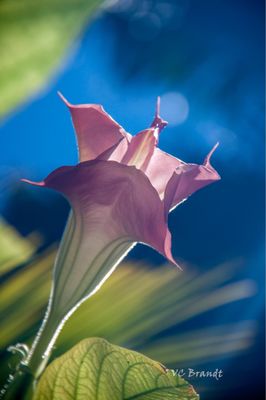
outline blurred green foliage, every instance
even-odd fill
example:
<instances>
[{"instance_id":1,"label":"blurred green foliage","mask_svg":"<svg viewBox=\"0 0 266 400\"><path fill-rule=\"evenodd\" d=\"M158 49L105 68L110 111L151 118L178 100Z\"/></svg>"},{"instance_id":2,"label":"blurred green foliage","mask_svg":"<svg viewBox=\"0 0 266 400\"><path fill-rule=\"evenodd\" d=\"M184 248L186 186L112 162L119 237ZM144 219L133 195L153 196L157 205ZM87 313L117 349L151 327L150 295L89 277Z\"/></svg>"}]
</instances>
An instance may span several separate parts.
<instances>
[{"instance_id":1,"label":"blurred green foliage","mask_svg":"<svg viewBox=\"0 0 266 400\"><path fill-rule=\"evenodd\" d=\"M0 218L0 277L14 267L28 260L31 255L36 251L36 241L32 236L31 240L22 238L23 237L19 236L15 229L8 225L2 220Z\"/></svg>"},{"instance_id":2,"label":"blurred green foliage","mask_svg":"<svg viewBox=\"0 0 266 400\"><path fill-rule=\"evenodd\" d=\"M207 360L216 360L229 354L241 352L253 343L254 335L254 327L251 321L240 324L216 326L209 323L205 329L182 332L178 327L183 323L219 307L229 305L233 302L252 296L255 289L252 281L244 280L232 283L239 268L234 264L219 265L208 272L202 273L190 267L182 273L171 265L165 265L154 269L144 264L126 262L121 265L97 293L80 307L67 322L60 335L53 353L53 358L59 356L83 339L90 337L103 337L112 343L136 350L173 368L200 364ZM2 382L19 361L18 356L12 355L6 351L8 345L20 342L30 344L37 331L47 303L51 282L52 267L56 252L54 247L34 255L29 262L14 268L15 261L26 257L25 248L34 249L34 245L30 242L31 238L23 238L12 229L2 222L0 230L0 243L8 242L14 256L14 262L9 261L9 272L2 276L0 291L1 295L0 310L1 326L1 352L2 360L0 370ZM6 256L0 258L0 270L6 263ZM6 249L5 244L0 250L1 256Z\"/></svg>"},{"instance_id":3,"label":"blurred green foliage","mask_svg":"<svg viewBox=\"0 0 266 400\"><path fill-rule=\"evenodd\" d=\"M25 0L1 0L0 5L0 52L1 56L0 71L0 85L1 89L0 110L0 116L5 114L21 103L35 91L41 87L52 74L55 68L59 67L61 58L65 54L68 47L81 31L87 21L95 11L101 0L47 0L43 1Z\"/></svg>"}]
</instances>

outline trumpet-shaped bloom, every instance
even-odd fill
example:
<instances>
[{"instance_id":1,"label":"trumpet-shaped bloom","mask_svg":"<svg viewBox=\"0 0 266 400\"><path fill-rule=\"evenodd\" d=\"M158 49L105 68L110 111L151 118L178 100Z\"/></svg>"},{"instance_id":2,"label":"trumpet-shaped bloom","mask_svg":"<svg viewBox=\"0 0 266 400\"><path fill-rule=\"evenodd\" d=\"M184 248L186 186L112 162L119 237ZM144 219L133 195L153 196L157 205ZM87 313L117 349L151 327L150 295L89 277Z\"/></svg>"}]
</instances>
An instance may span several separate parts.
<instances>
[{"instance_id":1,"label":"trumpet-shaped bloom","mask_svg":"<svg viewBox=\"0 0 266 400\"><path fill-rule=\"evenodd\" d=\"M169 211L197 190L219 179L219 175L210 164L210 158L217 145L211 151L202 165L188 164L162 151L157 147L160 133L167 124L159 115L159 100L158 102L155 117L150 127L133 136L128 133L104 111L101 106L90 104L73 106L61 96L71 112L78 144L80 161L78 165L58 168L41 182L28 182L38 186L50 188L62 193L71 204L72 212L60 248L56 262L54 273L53 292L50 303L50 314L56 315L59 323L62 318L70 313L86 298L96 291L131 247L138 241L151 246L167 258L170 262L175 263L171 251L171 237L167 222Z\"/></svg>"}]
</instances>

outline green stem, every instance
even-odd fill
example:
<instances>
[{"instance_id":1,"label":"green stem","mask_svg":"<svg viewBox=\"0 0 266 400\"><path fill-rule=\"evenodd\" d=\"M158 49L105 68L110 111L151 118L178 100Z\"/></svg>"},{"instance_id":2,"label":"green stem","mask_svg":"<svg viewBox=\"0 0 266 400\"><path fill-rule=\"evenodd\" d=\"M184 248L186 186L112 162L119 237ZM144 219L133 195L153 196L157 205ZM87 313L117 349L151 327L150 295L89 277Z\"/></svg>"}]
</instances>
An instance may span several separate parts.
<instances>
[{"instance_id":1,"label":"green stem","mask_svg":"<svg viewBox=\"0 0 266 400\"><path fill-rule=\"evenodd\" d=\"M7 400L13 400L26 399L27 397L29 400L32 396L32 391L34 378L29 371L21 365L14 375L10 374L6 383L1 390L0 395L0 399Z\"/></svg>"}]
</instances>

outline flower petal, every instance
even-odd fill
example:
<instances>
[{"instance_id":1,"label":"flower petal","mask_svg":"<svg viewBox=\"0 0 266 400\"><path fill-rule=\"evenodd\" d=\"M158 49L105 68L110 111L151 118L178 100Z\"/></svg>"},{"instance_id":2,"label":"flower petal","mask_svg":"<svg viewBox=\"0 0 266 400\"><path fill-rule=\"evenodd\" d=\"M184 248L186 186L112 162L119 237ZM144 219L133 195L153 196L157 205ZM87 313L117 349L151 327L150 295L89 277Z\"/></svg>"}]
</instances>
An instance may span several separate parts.
<instances>
[{"instance_id":1,"label":"flower petal","mask_svg":"<svg viewBox=\"0 0 266 400\"><path fill-rule=\"evenodd\" d=\"M70 231L69 250L65 249L64 261L64 275L63 284L59 272L55 272L56 281L55 302L61 306L66 303L66 298L71 297L71 305L79 301L81 295L88 293L88 282L90 282L90 289L97 287L116 264L119 259L134 242L142 242L154 248L170 261L175 263L171 253L171 235L167 226L167 218L164 213L164 205L157 193L145 175L134 167L123 165L113 161L94 160L81 163L74 167L64 167L54 171L42 182L37 183L29 182L39 186L43 186L54 189L65 195L72 205L74 221ZM60 299L56 299L60 294Z\"/></svg>"},{"instance_id":2,"label":"flower petal","mask_svg":"<svg viewBox=\"0 0 266 400\"><path fill-rule=\"evenodd\" d=\"M167 227L163 215L163 204L160 200L157 193L154 189L145 175L134 167L125 166L113 161L94 160L81 163L76 166L59 168L49 175L44 181L45 186L56 190L64 194L70 202L76 214L81 216L84 224L84 228L94 231L91 227L91 218L96 222L96 215L98 215L97 224L107 226L108 230L110 228L113 235L124 236L131 237L132 241L142 241L162 251L164 241L165 231ZM103 218L101 213L97 214L98 208L109 215L112 222L112 226Z\"/></svg>"},{"instance_id":3,"label":"flower petal","mask_svg":"<svg viewBox=\"0 0 266 400\"><path fill-rule=\"evenodd\" d=\"M131 138L124 138L118 143L114 145L110 148L105 151L98 156L97 159L102 160L107 160L121 162L121 161L128 150L129 145Z\"/></svg>"},{"instance_id":4,"label":"flower petal","mask_svg":"<svg viewBox=\"0 0 266 400\"><path fill-rule=\"evenodd\" d=\"M193 193L198 190L220 179L220 177L216 170L211 166L210 162L210 158L213 153L219 144L217 143L210 152L205 159L203 165L191 164L182 164L177 167L168 183L166 187L164 198L165 209L165 213L168 214L169 210L173 208Z\"/></svg>"},{"instance_id":5,"label":"flower petal","mask_svg":"<svg viewBox=\"0 0 266 400\"><path fill-rule=\"evenodd\" d=\"M94 104L77 105L73 105L68 102L60 92L59 95L70 110L75 130L78 143L80 161L85 161L93 159L114 145L127 136L127 134L123 128L115 121L114 121L110 115L106 113L102 106Z\"/></svg>"},{"instance_id":6,"label":"flower petal","mask_svg":"<svg viewBox=\"0 0 266 400\"><path fill-rule=\"evenodd\" d=\"M177 167L185 164L184 162L159 149L160 148L155 148L153 155L149 163L145 172L152 184L155 188L159 194L160 198L163 198L166 187L167 184Z\"/></svg>"},{"instance_id":7,"label":"flower petal","mask_svg":"<svg viewBox=\"0 0 266 400\"><path fill-rule=\"evenodd\" d=\"M145 130L140 132L136 136L132 137L129 145L127 151L121 161L121 163L128 165L133 165L142 170L145 171L153 155L158 139L158 128L149 128Z\"/></svg>"},{"instance_id":8,"label":"flower petal","mask_svg":"<svg viewBox=\"0 0 266 400\"><path fill-rule=\"evenodd\" d=\"M148 144L146 149L145 155L141 155L137 163L132 162L133 165L142 170L149 179L151 183L156 190L160 198L163 199L166 186L171 177L178 166L185 164L184 162L176 158L154 146L153 138L148 138ZM134 144L134 138L137 142L140 137L140 142L143 138L138 136L144 132L141 132L134 137L124 138L117 144L108 149L97 157L97 159L102 160L116 161L126 165L130 160L129 154L134 154L131 147L131 141L133 141L133 149L137 147L136 141Z\"/></svg>"},{"instance_id":9,"label":"flower petal","mask_svg":"<svg viewBox=\"0 0 266 400\"><path fill-rule=\"evenodd\" d=\"M155 145L154 139L151 137L147 139L145 153L141 155L138 161L134 163L132 159L132 164L143 171L150 181L150 182L156 190L160 198L163 199L166 186L171 177L178 166L185 164L184 162L159 149ZM98 156L97 159L102 160L116 161L126 165L130 160L130 154L133 158L134 150L138 145L138 140L142 141L144 137L138 136L141 134L146 135L146 130L133 137L125 138ZM130 147L133 140L132 147Z\"/></svg>"},{"instance_id":10,"label":"flower petal","mask_svg":"<svg viewBox=\"0 0 266 400\"><path fill-rule=\"evenodd\" d=\"M134 165L145 173L152 159L158 143L159 134L168 123L162 119L159 114L160 110L160 97L158 97L157 102L155 116L150 128L144 130L138 133L137 135L130 138L127 150L124 156L120 161L125 164L130 165Z\"/></svg>"}]
</instances>

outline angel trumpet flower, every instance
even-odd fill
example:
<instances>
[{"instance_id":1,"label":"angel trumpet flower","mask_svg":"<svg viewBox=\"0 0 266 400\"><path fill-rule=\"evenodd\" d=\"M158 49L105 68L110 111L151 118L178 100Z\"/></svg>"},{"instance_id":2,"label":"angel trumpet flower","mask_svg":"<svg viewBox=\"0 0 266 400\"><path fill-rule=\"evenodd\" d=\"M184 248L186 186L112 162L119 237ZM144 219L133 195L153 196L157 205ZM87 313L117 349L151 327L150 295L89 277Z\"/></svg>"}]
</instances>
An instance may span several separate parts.
<instances>
[{"instance_id":1,"label":"angel trumpet flower","mask_svg":"<svg viewBox=\"0 0 266 400\"><path fill-rule=\"evenodd\" d=\"M54 269L53 283L48 310L44 322L25 363L38 376L45 367L55 341L65 321L83 301L94 294L136 242L141 242L152 247L176 265L171 252L171 235L168 229L167 220L169 211L197 190L219 179L219 175L210 164L210 158L217 145L210 152L202 165L188 164L160 150L157 146L160 133L167 124L159 115L159 101L158 99L155 117L150 127L133 136L129 134L105 112L101 106L91 104L74 106L60 95L70 110L78 143L80 162L77 166L67 166L56 169L41 182L25 181L34 185L53 189L63 194L70 203L72 210L59 250Z\"/></svg>"}]
</instances>

